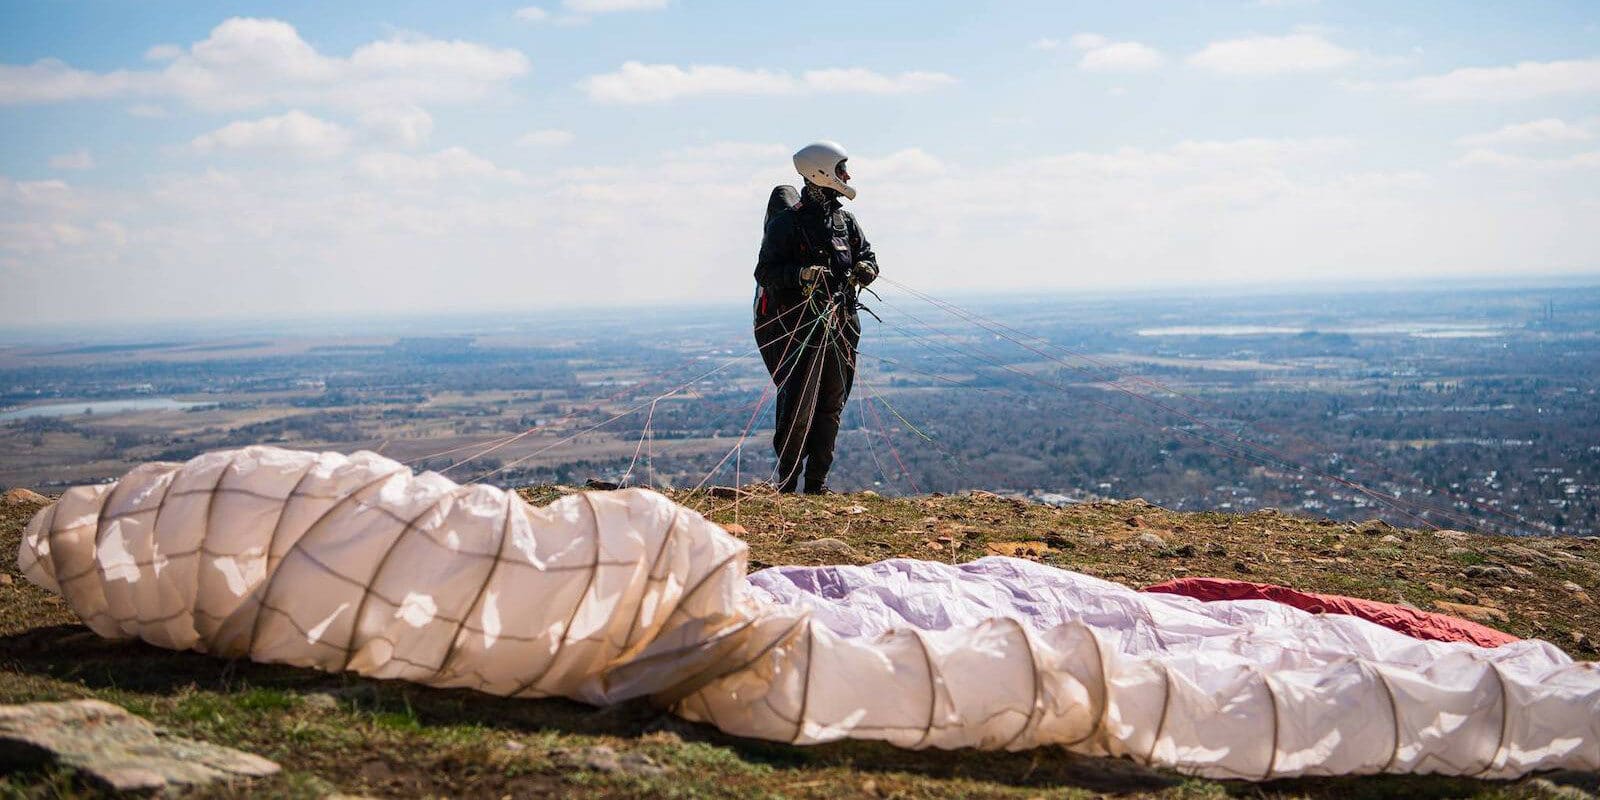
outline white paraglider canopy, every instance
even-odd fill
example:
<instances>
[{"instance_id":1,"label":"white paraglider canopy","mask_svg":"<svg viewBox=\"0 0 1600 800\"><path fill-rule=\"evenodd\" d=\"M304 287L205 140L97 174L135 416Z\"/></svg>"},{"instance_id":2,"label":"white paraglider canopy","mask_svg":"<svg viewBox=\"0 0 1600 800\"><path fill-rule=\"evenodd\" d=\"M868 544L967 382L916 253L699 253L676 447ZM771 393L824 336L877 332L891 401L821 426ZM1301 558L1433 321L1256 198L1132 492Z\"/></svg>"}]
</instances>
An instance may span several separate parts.
<instances>
[{"instance_id":1,"label":"white paraglider canopy","mask_svg":"<svg viewBox=\"0 0 1600 800\"><path fill-rule=\"evenodd\" d=\"M509 491L421 474L371 452L346 455L252 447L137 468L115 484L74 488L29 522L18 559L27 579L62 596L94 631L109 638L138 638L159 646L521 697L562 696L600 704L646 695L733 734L805 744L847 738L884 740L904 747L1023 749L1052 744L1225 779L1420 771L1505 778L1549 768L1600 769L1600 671L1536 640L1493 647L1418 640L1354 617L1319 616L1267 601L1201 602L1176 595L1140 593L1117 584L1016 559L993 557L958 566L900 559L862 567L780 568L746 576L746 545L695 512L645 490L581 493L535 509Z\"/></svg>"}]
</instances>

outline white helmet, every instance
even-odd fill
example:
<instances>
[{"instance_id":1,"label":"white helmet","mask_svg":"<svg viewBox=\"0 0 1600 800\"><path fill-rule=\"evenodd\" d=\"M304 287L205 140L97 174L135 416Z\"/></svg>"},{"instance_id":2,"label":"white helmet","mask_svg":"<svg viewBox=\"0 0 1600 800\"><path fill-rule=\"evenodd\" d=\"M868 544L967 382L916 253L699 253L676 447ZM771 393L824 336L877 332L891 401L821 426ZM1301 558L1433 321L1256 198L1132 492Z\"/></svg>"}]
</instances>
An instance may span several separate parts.
<instances>
[{"instance_id":1,"label":"white helmet","mask_svg":"<svg viewBox=\"0 0 1600 800\"><path fill-rule=\"evenodd\" d=\"M794 154L793 163L799 174L807 181L822 187L832 188L848 199L855 200L856 190L848 183L849 175L844 163L849 158L842 146L830 141L820 141L808 145Z\"/></svg>"}]
</instances>

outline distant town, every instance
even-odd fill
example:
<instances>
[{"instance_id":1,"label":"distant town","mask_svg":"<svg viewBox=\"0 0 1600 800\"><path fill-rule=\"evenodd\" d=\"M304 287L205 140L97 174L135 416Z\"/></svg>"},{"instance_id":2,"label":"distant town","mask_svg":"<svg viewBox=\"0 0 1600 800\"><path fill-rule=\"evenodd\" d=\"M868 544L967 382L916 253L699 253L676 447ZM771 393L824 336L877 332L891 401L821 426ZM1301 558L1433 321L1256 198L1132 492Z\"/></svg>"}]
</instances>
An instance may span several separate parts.
<instances>
[{"instance_id":1,"label":"distant town","mask_svg":"<svg viewBox=\"0 0 1600 800\"><path fill-rule=\"evenodd\" d=\"M1600 287L1549 289L1274 294L1240 297L1114 296L936 301L888 288L867 303L859 377L848 409L833 482L841 489L913 494L980 489L1055 504L1135 496L1177 510L1253 511L1265 508L1329 517L1510 534L1596 535L1600 524ZM771 477L771 392L740 309L698 308L297 326L209 327L205 335L104 335L14 332L0 348L0 484L54 492L76 483L107 480L146 460L184 460L207 450L253 444L348 451L367 449L464 481L695 486L746 483Z\"/></svg>"}]
</instances>

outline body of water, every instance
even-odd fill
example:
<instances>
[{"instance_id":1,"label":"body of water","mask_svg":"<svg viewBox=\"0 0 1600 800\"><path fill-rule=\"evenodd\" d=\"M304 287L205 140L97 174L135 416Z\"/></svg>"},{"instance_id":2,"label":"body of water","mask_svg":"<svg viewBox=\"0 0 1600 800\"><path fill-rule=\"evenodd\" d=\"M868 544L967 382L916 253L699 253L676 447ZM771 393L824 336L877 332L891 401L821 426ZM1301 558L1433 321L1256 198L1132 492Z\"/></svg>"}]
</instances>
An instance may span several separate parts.
<instances>
[{"instance_id":1,"label":"body of water","mask_svg":"<svg viewBox=\"0 0 1600 800\"><path fill-rule=\"evenodd\" d=\"M1177 326L1139 329L1135 332L1140 336L1246 336L1297 335L1310 332L1355 335L1403 335L1421 338L1485 338L1503 335L1506 329L1504 325L1469 323L1392 323L1353 326L1299 327L1260 325L1231 325Z\"/></svg>"},{"instance_id":2,"label":"body of water","mask_svg":"<svg viewBox=\"0 0 1600 800\"><path fill-rule=\"evenodd\" d=\"M134 398L124 400L90 401L31 406L0 412L0 423L39 417L63 417L81 415L88 413L92 415L111 414L138 411L184 410L216 404L179 401L168 398Z\"/></svg>"}]
</instances>

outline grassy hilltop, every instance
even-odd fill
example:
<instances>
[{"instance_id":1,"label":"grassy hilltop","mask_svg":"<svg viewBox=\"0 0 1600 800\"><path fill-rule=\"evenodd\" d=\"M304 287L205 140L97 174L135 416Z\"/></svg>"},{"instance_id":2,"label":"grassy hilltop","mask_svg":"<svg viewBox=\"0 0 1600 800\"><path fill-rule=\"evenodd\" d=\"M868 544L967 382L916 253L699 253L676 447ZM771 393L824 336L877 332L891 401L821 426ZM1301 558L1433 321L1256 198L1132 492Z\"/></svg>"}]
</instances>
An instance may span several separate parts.
<instances>
[{"instance_id":1,"label":"grassy hilltop","mask_svg":"<svg viewBox=\"0 0 1600 800\"><path fill-rule=\"evenodd\" d=\"M87 631L61 601L23 581L13 563L22 528L38 504L0 506L0 704L91 697L122 705L176 734L237 747L279 761L285 772L267 781L201 790L197 796L322 797L336 792L399 797L1083 797L1107 794L1142 797L1586 797L1600 792L1600 776L1563 774L1502 783L1426 776L1302 780L1257 784L1215 782L1145 769L1125 761L1085 758L1054 750L1015 753L908 751L864 742L802 748L738 739L663 714L641 702L601 711L561 700L523 701L165 651L140 644L107 642ZM899 498L866 494L779 498L773 494L717 492L674 493L677 500L702 510L750 543L752 570L766 565L860 562L903 556L959 562L996 552L1028 558L1137 586L1186 575L1233 577L1431 608L1450 602L1515 635L1548 639L1578 659L1594 659L1600 631L1600 540L1516 539L1399 529L1379 523L1344 524L1265 511L1248 515L1171 512L1139 501L1109 502L1054 509L984 494ZM0 798L93 795L62 772L0 776ZM521 491L532 502L546 502L571 489L541 486Z\"/></svg>"}]
</instances>

